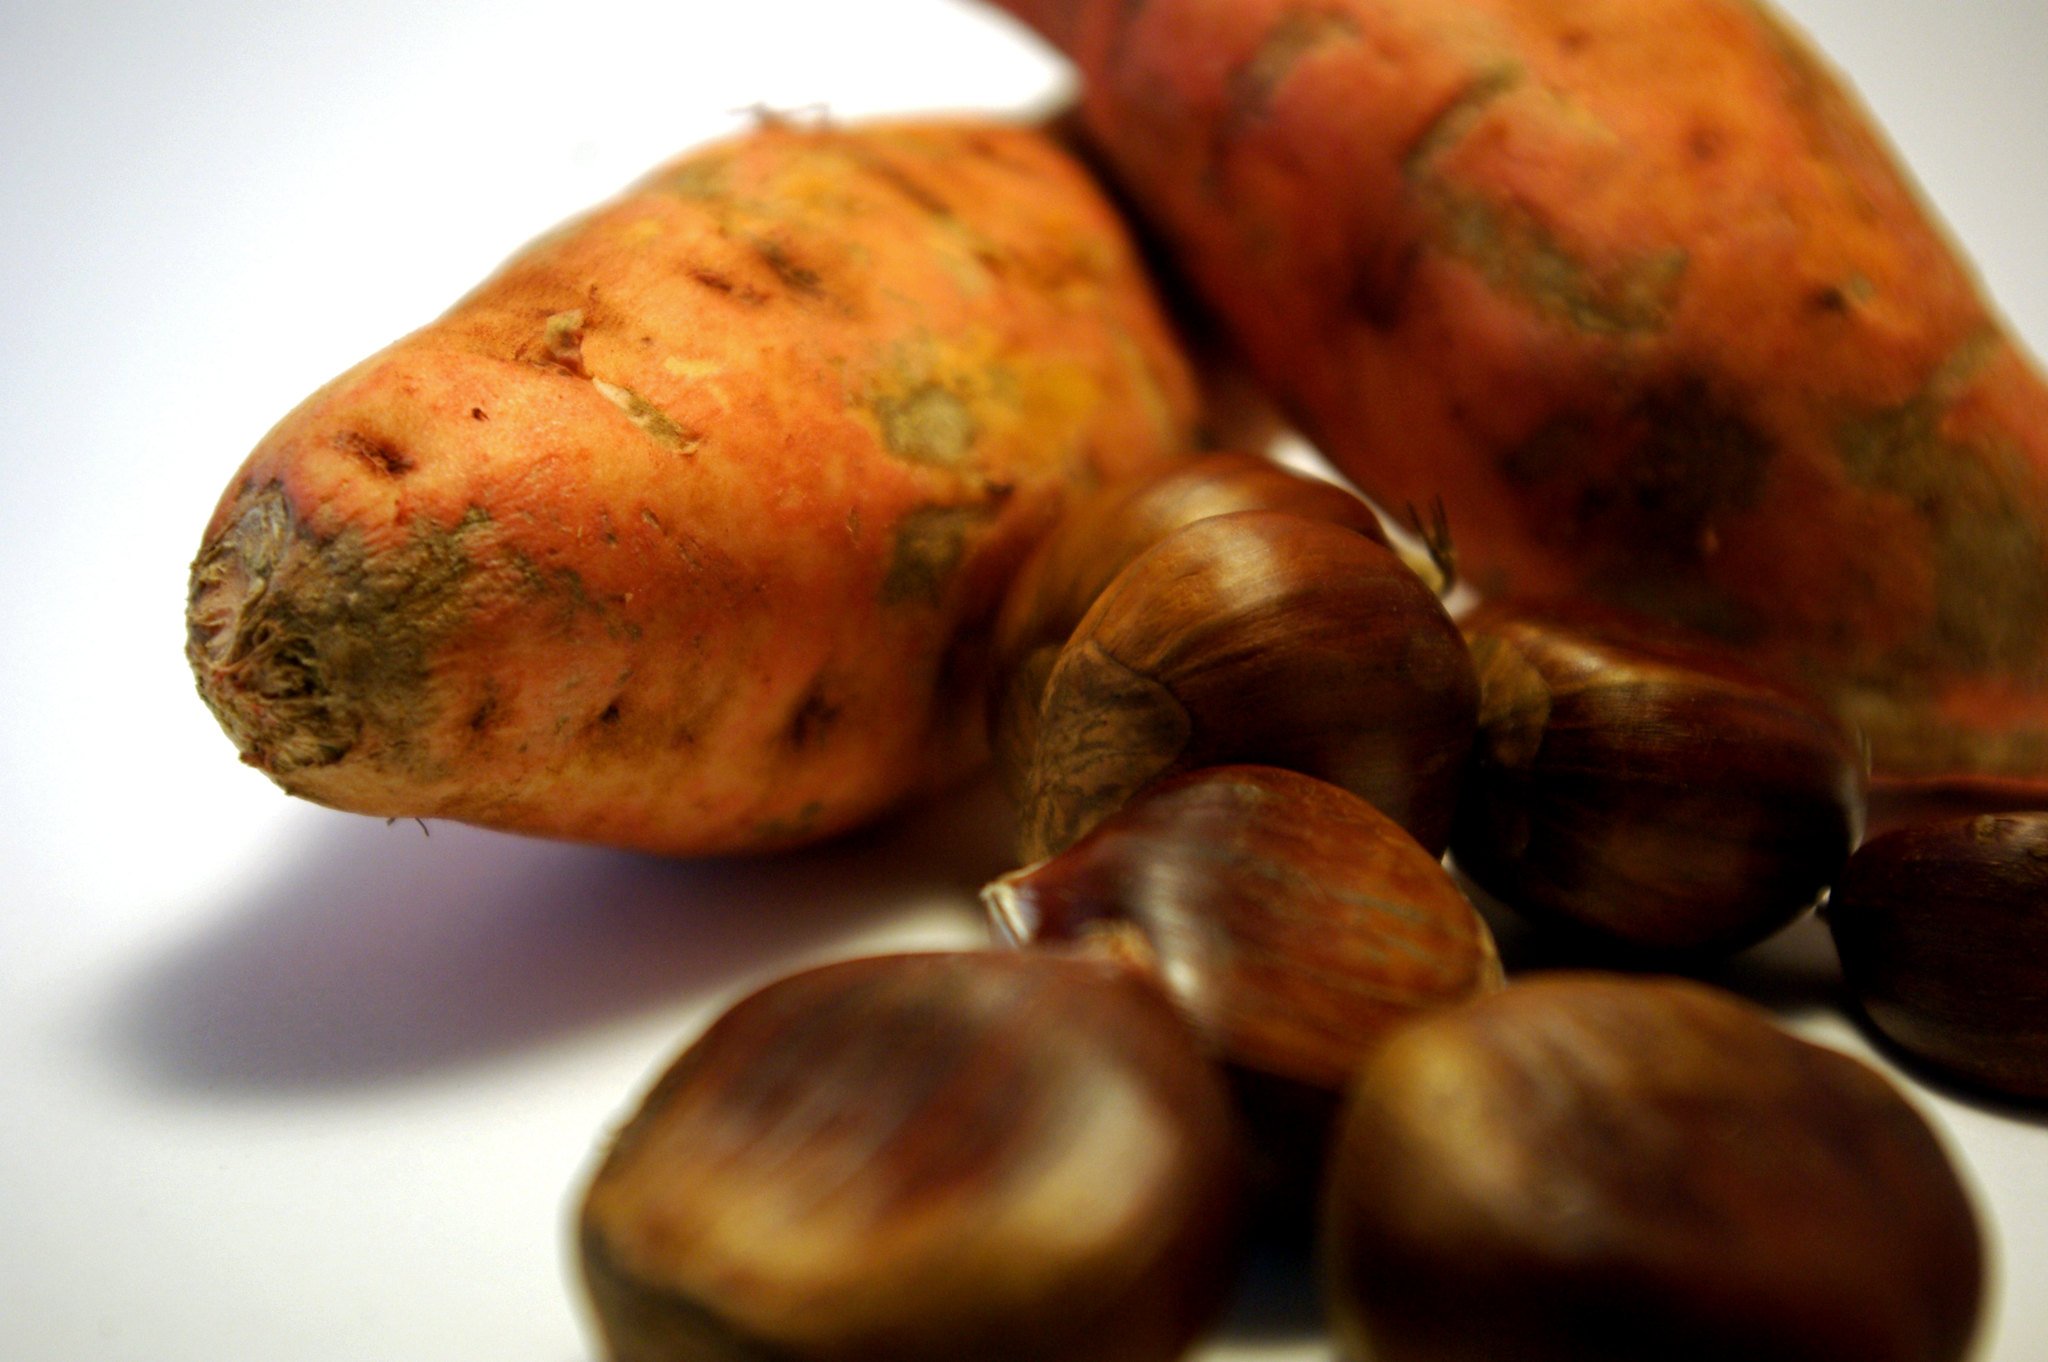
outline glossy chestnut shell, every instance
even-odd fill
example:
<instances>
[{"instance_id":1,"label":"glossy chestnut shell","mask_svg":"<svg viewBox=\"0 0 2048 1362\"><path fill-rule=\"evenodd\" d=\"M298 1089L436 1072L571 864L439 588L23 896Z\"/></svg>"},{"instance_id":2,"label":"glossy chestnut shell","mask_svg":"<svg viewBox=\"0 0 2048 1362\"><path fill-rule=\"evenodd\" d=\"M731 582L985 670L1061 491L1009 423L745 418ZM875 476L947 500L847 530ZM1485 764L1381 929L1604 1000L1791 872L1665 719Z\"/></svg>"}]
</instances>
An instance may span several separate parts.
<instances>
[{"instance_id":1,"label":"glossy chestnut shell","mask_svg":"<svg viewBox=\"0 0 2048 1362\"><path fill-rule=\"evenodd\" d=\"M999 938L1020 947L1096 949L1151 971L1214 1051L1243 1068L1333 1091L1340 1090L1372 1047L1405 1018L1500 987L1502 974L1490 930L1441 864L1393 821L1348 791L1293 771L1254 765L1198 769L1151 785L1061 854L993 881L982 893Z\"/></svg>"},{"instance_id":2,"label":"glossy chestnut shell","mask_svg":"<svg viewBox=\"0 0 2048 1362\"><path fill-rule=\"evenodd\" d=\"M1951 818L1897 828L1871 838L1849 860L1830 897L1826 913L1848 987L1875 1028L1906 1053L1967 1083L2029 1099L2048 1099L2048 812L2019 812Z\"/></svg>"},{"instance_id":3,"label":"glossy chestnut shell","mask_svg":"<svg viewBox=\"0 0 2048 1362\"><path fill-rule=\"evenodd\" d=\"M1245 510L1276 510L1337 524L1384 544L1387 540L1376 513L1361 497L1339 485L1292 470L1268 458L1237 452L1204 455L1172 470L1114 483L1074 503L1024 562L1007 591L993 631L991 646L991 731L998 772L1013 800L1022 798L1021 781L1028 768L1045 678L1058 652L1105 587L1133 559L1171 533L1198 520Z\"/></svg>"},{"instance_id":4,"label":"glossy chestnut shell","mask_svg":"<svg viewBox=\"0 0 2048 1362\"><path fill-rule=\"evenodd\" d=\"M1247 510L1276 510L1339 524L1384 545L1387 539L1375 512L1360 496L1336 484L1298 473L1270 459L1243 453L1206 454L1170 471L1112 484L1076 503L1031 553L1013 580L995 628L993 653L999 664L1012 663L1042 645L1062 645L1101 592L1127 563L1174 531L1202 519Z\"/></svg>"},{"instance_id":5,"label":"glossy chestnut shell","mask_svg":"<svg viewBox=\"0 0 2048 1362\"><path fill-rule=\"evenodd\" d=\"M1686 982L1570 974L1535 977L1463 1007L1428 1013L1398 1032L1368 1060L1351 1095L1333 1154L1323 1220L1329 1293L1340 1342L1374 1362L1957 1362L1966 1355L1982 1297L1982 1248L1975 1216L1958 1176L1930 1128L1877 1072L1841 1054L1796 1039L1735 998Z\"/></svg>"},{"instance_id":6,"label":"glossy chestnut shell","mask_svg":"<svg viewBox=\"0 0 2048 1362\"><path fill-rule=\"evenodd\" d=\"M830 964L777 981L734 1006L673 1064L616 1139L583 1199L580 1236L586 1287L610 1354L617 1362L979 1359L1162 1362L1177 1357L1221 1308L1237 1257L1243 1160L1225 1087L1163 995L1120 966L1073 957L986 952L885 957Z\"/></svg>"},{"instance_id":7,"label":"glossy chestnut shell","mask_svg":"<svg viewBox=\"0 0 2048 1362\"><path fill-rule=\"evenodd\" d=\"M1866 783L1861 753L1828 713L1802 691L1753 670L1730 651L1655 624L1587 607L1506 602L1482 605L1463 621L1481 686L1479 729L1451 843L1457 866L1496 897L1533 920L1605 944L1651 953L1725 953L1750 945L1784 926L1813 904L1841 867L1862 833Z\"/></svg>"},{"instance_id":8,"label":"glossy chestnut shell","mask_svg":"<svg viewBox=\"0 0 2048 1362\"><path fill-rule=\"evenodd\" d=\"M1023 860L1037 860L1061 850L1151 781L1205 765L1260 764L1298 770L1350 790L1374 804L1434 853L1444 847L1476 712L1476 684L1463 639L1436 596L1386 546L1336 524L1280 512L1248 511L1202 519L1169 534L1124 567L1091 606L1047 674L1020 814Z\"/></svg>"}]
</instances>

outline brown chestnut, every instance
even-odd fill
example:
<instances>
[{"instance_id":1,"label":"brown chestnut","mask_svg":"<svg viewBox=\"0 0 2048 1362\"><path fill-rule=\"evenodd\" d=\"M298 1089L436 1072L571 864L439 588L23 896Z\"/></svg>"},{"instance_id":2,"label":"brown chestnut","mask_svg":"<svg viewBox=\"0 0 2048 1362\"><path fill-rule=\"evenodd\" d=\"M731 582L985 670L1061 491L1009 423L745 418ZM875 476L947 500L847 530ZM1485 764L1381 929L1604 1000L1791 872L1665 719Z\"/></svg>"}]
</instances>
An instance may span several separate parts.
<instances>
[{"instance_id":1,"label":"brown chestnut","mask_svg":"<svg viewBox=\"0 0 2048 1362\"><path fill-rule=\"evenodd\" d=\"M1479 885L1532 920L1642 952L1727 953L1763 939L1811 907L1845 861L1861 833L1866 783L1861 754L1829 714L1803 692L1751 669L1726 650L1649 622L1580 606L1495 603L1480 607L1463 621L1481 686L1479 728L1452 838L1455 863Z\"/></svg>"},{"instance_id":2,"label":"brown chestnut","mask_svg":"<svg viewBox=\"0 0 2048 1362\"><path fill-rule=\"evenodd\" d=\"M1296 772L1254 765L1195 770L1150 786L1061 854L993 881L982 893L999 939L1019 946L1095 948L1152 971L1212 1049L1235 1065L1325 1089L1341 1089L1366 1053L1394 1024L1423 1009L1459 1001L1500 986L1501 970L1489 929L1439 861L1389 818L1348 791Z\"/></svg>"},{"instance_id":3,"label":"brown chestnut","mask_svg":"<svg viewBox=\"0 0 2048 1362\"><path fill-rule=\"evenodd\" d=\"M1202 456L1170 471L1113 483L1073 505L1023 563L1008 589L994 628L991 646L991 729L999 774L1013 799L1020 799L1043 682L1052 660L1101 591L1127 563L1171 532L1197 520L1243 510L1279 510L1341 525L1381 543L1388 542L1376 514L1361 497L1336 484L1296 472L1268 458L1226 451Z\"/></svg>"},{"instance_id":4,"label":"brown chestnut","mask_svg":"<svg viewBox=\"0 0 2048 1362\"><path fill-rule=\"evenodd\" d=\"M1931 1129L1887 1082L1858 1061L1792 1037L1742 1001L1694 983L1587 974L1533 977L1465 1006L1428 1013L1397 1032L1365 1064L1342 1117L1324 1208L1323 1249L1334 1325L1353 1356L1386 1362L1947 1362L1965 1357L1981 1304L1983 1245L1963 1183Z\"/></svg>"},{"instance_id":5,"label":"brown chestnut","mask_svg":"<svg viewBox=\"0 0 2048 1362\"><path fill-rule=\"evenodd\" d=\"M740 1001L674 1063L614 1142L583 1201L580 1239L586 1287L610 1355L619 1362L872 1361L1162 1362L1177 1357L1221 1308L1238 1256L1241 1153L1221 1079L1158 989L1117 965L1075 957L987 952L855 959L789 976Z\"/></svg>"},{"instance_id":6,"label":"brown chestnut","mask_svg":"<svg viewBox=\"0 0 2048 1362\"><path fill-rule=\"evenodd\" d=\"M2007 1095L2048 1099L2048 812L2020 812L1947 819L1896 828L1871 838L1851 857L1830 895L1826 915L1850 991L1876 1029L1905 1052L1951 1075Z\"/></svg>"},{"instance_id":7,"label":"brown chestnut","mask_svg":"<svg viewBox=\"0 0 2048 1362\"><path fill-rule=\"evenodd\" d=\"M1381 809L1436 854L1445 843L1476 711L1476 685L1465 644L1437 596L1384 545L1332 523L1275 511L1245 511L1202 519L1170 533L1125 566L1091 606L1047 674L1020 812L1025 861L1060 851L1151 780L1203 766L1252 762L1298 770L1351 790Z\"/></svg>"},{"instance_id":8,"label":"brown chestnut","mask_svg":"<svg viewBox=\"0 0 2048 1362\"><path fill-rule=\"evenodd\" d=\"M996 624L993 648L998 662L1012 662L1039 646L1063 644L1097 596L1124 565L1171 532L1195 521L1242 510L1277 510L1340 524L1383 544L1388 542L1375 512L1361 497L1341 486L1296 472L1265 457L1225 451L1201 456L1171 470L1113 483L1076 503L1025 560L1012 582Z\"/></svg>"}]
</instances>

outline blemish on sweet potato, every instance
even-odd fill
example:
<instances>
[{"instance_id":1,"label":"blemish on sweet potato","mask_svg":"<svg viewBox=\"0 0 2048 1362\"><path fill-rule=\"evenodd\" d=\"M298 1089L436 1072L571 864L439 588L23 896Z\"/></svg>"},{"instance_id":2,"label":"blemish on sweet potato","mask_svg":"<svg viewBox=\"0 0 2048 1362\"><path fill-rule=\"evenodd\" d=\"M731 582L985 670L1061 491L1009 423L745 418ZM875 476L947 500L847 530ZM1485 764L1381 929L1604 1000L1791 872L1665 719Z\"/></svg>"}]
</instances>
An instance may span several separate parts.
<instances>
[{"instance_id":1,"label":"blemish on sweet potato","mask_svg":"<svg viewBox=\"0 0 2048 1362\"><path fill-rule=\"evenodd\" d=\"M909 512L896 524L890 559L881 590L882 603L891 606L906 604L938 605L964 554L967 540L974 530L988 519L991 510L981 505L961 506L925 506Z\"/></svg>"},{"instance_id":2,"label":"blemish on sweet potato","mask_svg":"<svg viewBox=\"0 0 2048 1362\"><path fill-rule=\"evenodd\" d=\"M918 179L903 167L872 150L853 148L851 159L861 170L891 188L928 214L949 220L954 217L952 208L939 193Z\"/></svg>"},{"instance_id":3,"label":"blemish on sweet potato","mask_svg":"<svg viewBox=\"0 0 2048 1362\"><path fill-rule=\"evenodd\" d=\"M769 295L760 289L733 278L725 272L701 265L687 267L686 274L698 284L745 304L758 306L769 301Z\"/></svg>"},{"instance_id":4,"label":"blemish on sweet potato","mask_svg":"<svg viewBox=\"0 0 2048 1362\"><path fill-rule=\"evenodd\" d=\"M1425 123L1403 156L1403 174L1412 183L1435 173L1434 163L1446 150L1465 139L1493 103L1521 84L1525 78L1524 69L1519 64L1508 63L1480 71L1455 93L1452 98Z\"/></svg>"},{"instance_id":5,"label":"blemish on sweet potato","mask_svg":"<svg viewBox=\"0 0 2048 1362\"><path fill-rule=\"evenodd\" d=\"M785 741L791 749L802 750L811 747L825 739L840 718L841 708L826 695L821 681L814 681L799 703L784 729Z\"/></svg>"},{"instance_id":6,"label":"blemish on sweet potato","mask_svg":"<svg viewBox=\"0 0 2048 1362\"><path fill-rule=\"evenodd\" d=\"M1328 45L1357 42L1360 30L1357 21L1348 14L1287 11L1269 31L1250 60L1233 72L1230 81L1230 111L1224 123L1223 136L1227 139L1265 116L1273 96L1305 58Z\"/></svg>"},{"instance_id":7,"label":"blemish on sweet potato","mask_svg":"<svg viewBox=\"0 0 2048 1362\"><path fill-rule=\"evenodd\" d=\"M1746 615L1717 591L1686 591L1680 584L1700 578L1695 570L1717 550L1718 525L1737 519L1756 505L1776 449L1769 437L1734 403L1697 376L1684 375L1641 389L1636 399L1617 412L1577 411L1554 417L1500 458L1502 475L1551 514L1559 541L1583 546L1594 562L1587 588L1611 602L1634 605L1649 597L1677 602L1668 607L1693 628L1736 639L1752 627Z\"/></svg>"},{"instance_id":8,"label":"blemish on sweet potato","mask_svg":"<svg viewBox=\"0 0 2048 1362\"><path fill-rule=\"evenodd\" d=\"M653 403L633 390L593 377L592 384L604 397L622 410L633 423L657 442L684 455L692 454L702 442L702 436L681 426Z\"/></svg>"},{"instance_id":9,"label":"blemish on sweet potato","mask_svg":"<svg viewBox=\"0 0 2048 1362\"><path fill-rule=\"evenodd\" d=\"M1477 269L1495 291L1516 298L1539 313L1593 335L1608 336L1659 331L1668 319L1689 262L1687 252L1677 246L1599 262L1580 257L1562 240L1551 226L1521 204L1496 201L1460 181L1442 162L1492 112L1497 102L1525 88L1523 68L1510 64L1480 72L1426 125L1404 156L1404 174L1439 248Z\"/></svg>"},{"instance_id":10,"label":"blemish on sweet potato","mask_svg":"<svg viewBox=\"0 0 2048 1362\"><path fill-rule=\"evenodd\" d=\"M2020 675L2043 675L2042 621L2048 618L2048 575L2042 570L2044 547L2037 525L1984 463L1972 463L1969 476L1951 479L1930 513L1935 527L1936 601L1934 636L1940 654L1964 666L1991 673L2005 668Z\"/></svg>"},{"instance_id":11,"label":"blemish on sweet potato","mask_svg":"<svg viewBox=\"0 0 2048 1362\"><path fill-rule=\"evenodd\" d=\"M483 687L483 698L467 719L467 728L480 739L487 735L500 721L503 716L503 707L497 684L487 677Z\"/></svg>"},{"instance_id":12,"label":"blemish on sweet potato","mask_svg":"<svg viewBox=\"0 0 2048 1362\"><path fill-rule=\"evenodd\" d=\"M581 353L586 327L585 312L579 308L551 315L545 321L542 345L545 361L577 377L589 378Z\"/></svg>"},{"instance_id":13,"label":"blemish on sweet potato","mask_svg":"<svg viewBox=\"0 0 2048 1362\"><path fill-rule=\"evenodd\" d=\"M357 459L374 472L387 477L399 477L413 470L416 461L391 442L356 431L341 431L331 437L330 444L335 449Z\"/></svg>"},{"instance_id":14,"label":"blemish on sweet potato","mask_svg":"<svg viewBox=\"0 0 2048 1362\"><path fill-rule=\"evenodd\" d=\"M640 513L641 520L673 547L680 558L687 564L693 575L703 573L707 568L707 551L697 537L686 530L671 526L665 522L650 508L642 507Z\"/></svg>"},{"instance_id":15,"label":"blemish on sweet potato","mask_svg":"<svg viewBox=\"0 0 2048 1362\"><path fill-rule=\"evenodd\" d=\"M776 847L811 840L825 812L825 806L822 800L810 800L790 815L760 820L753 831L753 841L762 847Z\"/></svg>"},{"instance_id":16,"label":"blemish on sweet potato","mask_svg":"<svg viewBox=\"0 0 2048 1362\"><path fill-rule=\"evenodd\" d=\"M909 462L945 466L958 465L969 457L978 433L975 418L965 399L938 383L925 383L900 396L877 396L870 404L889 452Z\"/></svg>"},{"instance_id":17,"label":"blemish on sweet potato","mask_svg":"<svg viewBox=\"0 0 2048 1362\"><path fill-rule=\"evenodd\" d=\"M1644 390L1628 414L1628 457L1618 471L1619 494L1630 502L1625 515L1613 529L1614 537L1627 539L1632 553L1653 559L1661 555L1697 562L1706 546L1703 535L1719 519L1733 518L1756 505L1775 448L1769 438L1737 407L1696 376L1687 376Z\"/></svg>"},{"instance_id":18,"label":"blemish on sweet potato","mask_svg":"<svg viewBox=\"0 0 2048 1362\"><path fill-rule=\"evenodd\" d=\"M786 245L772 239L749 236L745 242L770 270L778 281L791 292L800 296L814 298L823 295L822 279L818 272L796 260Z\"/></svg>"},{"instance_id":19,"label":"blemish on sweet potato","mask_svg":"<svg viewBox=\"0 0 2048 1362\"><path fill-rule=\"evenodd\" d=\"M551 607L551 625L559 634L568 635L586 621L596 621L608 637L620 639L635 637L638 626L624 616L615 600L601 599L590 591L580 571L564 563L544 564L523 550L508 547L499 557L516 578L520 591L528 600Z\"/></svg>"},{"instance_id":20,"label":"blemish on sweet potato","mask_svg":"<svg viewBox=\"0 0 2048 1362\"><path fill-rule=\"evenodd\" d=\"M1567 322L1582 332L1602 336L1657 332L1665 327L1689 261L1685 251L1674 248L1598 266L1568 250L1544 223L1520 207L1494 204L1441 182L1431 187L1429 201L1438 223L1437 240L1442 248L1476 268L1496 291L1515 297L1542 315Z\"/></svg>"},{"instance_id":21,"label":"blemish on sweet potato","mask_svg":"<svg viewBox=\"0 0 2048 1362\"><path fill-rule=\"evenodd\" d=\"M1818 287L1809 293L1807 300L1808 306L1815 312L1831 315L1844 315L1849 311L1850 301L1848 295L1840 286L1830 284Z\"/></svg>"},{"instance_id":22,"label":"blemish on sweet potato","mask_svg":"<svg viewBox=\"0 0 2048 1362\"><path fill-rule=\"evenodd\" d=\"M322 540L298 520L282 488L270 486L245 497L225 530L205 545L194 566L188 609L188 653L203 697L240 749L243 759L289 785L292 772L338 761L368 737L386 764L406 769L428 763L418 736L436 719L438 705L428 681L428 659L438 642L460 627L470 612L469 584L474 571L469 545L490 523L476 510L451 527L415 522L408 540L372 554L354 528Z\"/></svg>"},{"instance_id":23,"label":"blemish on sweet potato","mask_svg":"<svg viewBox=\"0 0 2048 1362\"><path fill-rule=\"evenodd\" d=\"M1950 406L1988 356L1985 337L1958 350L1921 392L1899 405L1845 422L1836 437L1844 467L1854 482L1904 500L1927 529L1934 555L1936 595L1931 644L1958 667L1983 671L2013 669L2029 675L2042 671L2044 650L2040 621L2048 618L2048 546L2014 490L2003 484L1998 471L2006 462L1987 451L1966 449L1943 431Z\"/></svg>"}]
</instances>

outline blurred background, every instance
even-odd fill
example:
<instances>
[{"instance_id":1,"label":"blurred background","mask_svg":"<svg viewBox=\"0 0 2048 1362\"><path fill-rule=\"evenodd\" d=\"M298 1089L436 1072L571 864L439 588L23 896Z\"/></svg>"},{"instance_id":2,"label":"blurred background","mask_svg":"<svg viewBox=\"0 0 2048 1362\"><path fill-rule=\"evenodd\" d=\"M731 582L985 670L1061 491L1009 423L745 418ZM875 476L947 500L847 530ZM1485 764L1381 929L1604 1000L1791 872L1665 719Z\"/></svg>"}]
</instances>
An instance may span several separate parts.
<instances>
[{"instance_id":1,"label":"blurred background","mask_svg":"<svg viewBox=\"0 0 2048 1362\"><path fill-rule=\"evenodd\" d=\"M694 143L740 128L756 107L858 115L928 109L1042 110L1062 96L1063 68L1002 15L955 0L755 0L751 5L468 3L42 5L6 0L0 18L0 409L7 434L0 469L0 851L0 1354L25 1359L414 1359L567 1362L590 1355L568 1269L567 1210L600 1140L668 1056L725 1001L797 963L871 949L980 941L974 887L1006 866L1001 806L985 791L820 850L768 861L686 865L436 825L387 824L293 803L245 768L195 695L182 656L185 571L219 491L264 430L323 380L436 314L524 241ZM1860 88L2024 337L2048 346L2048 276L2036 258L2048 208L2047 10L1998 0L1794 0L1787 7ZM2048 1358L2048 1125L1914 1089L1974 1171L2003 1256L1985 1362ZM1326 1359L1306 1282L1284 1264L1259 1273L1213 1359ZM1862 1054L1862 1037L1825 1006L1825 941L1805 932L1741 969L1796 1026Z\"/></svg>"}]
</instances>

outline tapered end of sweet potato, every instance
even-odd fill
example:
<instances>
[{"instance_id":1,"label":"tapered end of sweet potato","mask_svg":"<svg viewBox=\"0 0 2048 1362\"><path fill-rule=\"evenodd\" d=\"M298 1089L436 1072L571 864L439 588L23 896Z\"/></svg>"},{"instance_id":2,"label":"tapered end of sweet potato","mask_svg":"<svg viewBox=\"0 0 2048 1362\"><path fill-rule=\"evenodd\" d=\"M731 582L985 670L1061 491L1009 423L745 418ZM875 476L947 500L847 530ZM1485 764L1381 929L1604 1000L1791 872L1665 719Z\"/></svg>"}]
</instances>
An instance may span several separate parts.
<instances>
[{"instance_id":1,"label":"tapered end of sweet potato","mask_svg":"<svg viewBox=\"0 0 2048 1362\"><path fill-rule=\"evenodd\" d=\"M246 761L297 793L320 798L304 774L340 762L356 747L367 725L374 724L387 742L408 730L424 684L432 620L442 614L463 564L453 545L418 543L403 564L374 566L357 536L344 534L321 541L300 524L281 485L247 487L222 511L191 569L186 650L200 693Z\"/></svg>"},{"instance_id":2,"label":"tapered end of sweet potato","mask_svg":"<svg viewBox=\"0 0 2048 1362\"><path fill-rule=\"evenodd\" d=\"M225 531L209 541L192 567L187 616L187 653L201 694L248 763L273 773L335 761L352 745L358 725L350 715L338 714L321 676L318 652L280 617L279 602L304 572L305 552L293 534L282 491L273 488L245 498Z\"/></svg>"},{"instance_id":3,"label":"tapered end of sweet potato","mask_svg":"<svg viewBox=\"0 0 2048 1362\"><path fill-rule=\"evenodd\" d=\"M286 516L280 495L263 498L235 519L229 532L209 542L193 565L188 599L186 652L201 694L245 758L264 765L254 754L263 727L261 693L304 692L303 676L285 679L275 648L257 648L256 607L265 594L270 574L283 554ZM331 744L314 743L304 751L309 756Z\"/></svg>"}]
</instances>

